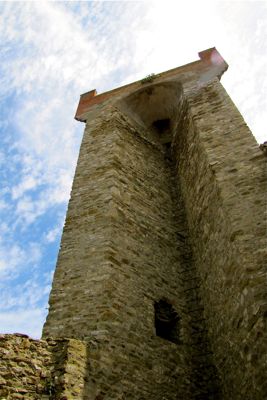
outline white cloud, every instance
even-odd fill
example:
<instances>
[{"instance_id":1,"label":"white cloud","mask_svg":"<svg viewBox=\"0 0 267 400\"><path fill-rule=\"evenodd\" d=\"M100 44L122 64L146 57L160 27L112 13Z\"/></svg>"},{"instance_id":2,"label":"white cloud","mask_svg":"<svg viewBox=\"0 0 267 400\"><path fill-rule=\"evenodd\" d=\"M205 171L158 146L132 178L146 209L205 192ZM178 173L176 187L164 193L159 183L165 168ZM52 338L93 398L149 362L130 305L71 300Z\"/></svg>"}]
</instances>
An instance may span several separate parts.
<instances>
[{"instance_id":1,"label":"white cloud","mask_svg":"<svg viewBox=\"0 0 267 400\"><path fill-rule=\"evenodd\" d=\"M0 211L3 210L8 209L10 207L8 203L1 199L0 200Z\"/></svg>"},{"instance_id":2,"label":"white cloud","mask_svg":"<svg viewBox=\"0 0 267 400\"><path fill-rule=\"evenodd\" d=\"M1 279L15 278L26 266L32 265L36 265L40 261L42 254L41 247L39 243L30 243L24 248L16 243L12 244L6 243L2 240L0 243L0 275Z\"/></svg>"},{"instance_id":3,"label":"white cloud","mask_svg":"<svg viewBox=\"0 0 267 400\"><path fill-rule=\"evenodd\" d=\"M45 235L45 239L48 243L52 243L53 242L58 238L62 231L62 225L60 225L48 231Z\"/></svg>"},{"instance_id":4,"label":"white cloud","mask_svg":"<svg viewBox=\"0 0 267 400\"><path fill-rule=\"evenodd\" d=\"M17 245L13 245L7 249L4 247L0 248L0 273L5 274L17 268L22 260L24 259L25 255L22 249Z\"/></svg>"},{"instance_id":5,"label":"white cloud","mask_svg":"<svg viewBox=\"0 0 267 400\"><path fill-rule=\"evenodd\" d=\"M44 319L46 315L46 311L42 308L31 308L27 307L26 309L21 309L19 308L15 311L0 312L0 326L5 328L1 333L26 333L30 336L34 338L39 339L41 335L41 331Z\"/></svg>"},{"instance_id":6,"label":"white cloud","mask_svg":"<svg viewBox=\"0 0 267 400\"><path fill-rule=\"evenodd\" d=\"M28 176L24 176L23 181L21 181L18 185L13 187L12 190L12 196L13 200L15 200L22 196L25 192L36 188L38 184L36 180L33 176L29 175Z\"/></svg>"},{"instance_id":7,"label":"white cloud","mask_svg":"<svg viewBox=\"0 0 267 400\"><path fill-rule=\"evenodd\" d=\"M13 333L17 332L22 333L26 333L32 337L39 338L40 336L44 319L47 313L47 307L45 307L47 300L47 296L50 290L52 276L52 272L44 272L41 277L39 272L33 271L30 277L22 284L15 284L12 288L12 293L2 282L0 285L0 325L2 333Z\"/></svg>"},{"instance_id":8,"label":"white cloud","mask_svg":"<svg viewBox=\"0 0 267 400\"><path fill-rule=\"evenodd\" d=\"M1 292L0 297L1 310L7 310L13 308L14 306L20 308L32 307L36 307L37 305L50 290L50 277L45 277L42 282L41 286L38 280L36 273L32 273L34 274L22 284L16 285L14 287L14 292L12 295L3 288Z\"/></svg>"}]
</instances>

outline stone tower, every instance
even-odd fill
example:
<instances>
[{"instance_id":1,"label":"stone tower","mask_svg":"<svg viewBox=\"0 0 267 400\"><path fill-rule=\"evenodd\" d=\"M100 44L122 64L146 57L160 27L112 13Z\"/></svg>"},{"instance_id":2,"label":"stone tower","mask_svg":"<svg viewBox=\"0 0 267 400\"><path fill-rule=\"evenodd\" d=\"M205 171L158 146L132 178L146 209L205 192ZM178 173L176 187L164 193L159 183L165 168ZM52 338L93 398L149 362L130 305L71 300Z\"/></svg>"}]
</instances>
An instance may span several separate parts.
<instances>
[{"instance_id":1,"label":"stone tower","mask_svg":"<svg viewBox=\"0 0 267 400\"><path fill-rule=\"evenodd\" d=\"M92 361L88 391L92 396L102 390L101 398L152 399L218 398L229 391L228 399L236 399L245 390L243 398L254 399L261 386L261 369L264 361L261 342L266 295L266 261L264 257L265 231L264 218L266 195L264 158L243 119L218 80L228 66L214 48L200 53L201 60L99 95L94 90L81 96L75 119L86 123L50 299L50 309L43 333L44 337L69 337L99 341L98 359Z\"/></svg>"},{"instance_id":2,"label":"stone tower","mask_svg":"<svg viewBox=\"0 0 267 400\"><path fill-rule=\"evenodd\" d=\"M266 283L266 170L265 157L241 116L218 80L228 66L215 48L199 53L200 60L98 95L93 90L81 96L75 119L86 123L50 298L50 309L43 331L43 343L48 343L53 398L99 400L208 400L263 400L267 398L266 373L266 318L267 314ZM64 353L64 374L60 365Z\"/></svg>"}]
</instances>

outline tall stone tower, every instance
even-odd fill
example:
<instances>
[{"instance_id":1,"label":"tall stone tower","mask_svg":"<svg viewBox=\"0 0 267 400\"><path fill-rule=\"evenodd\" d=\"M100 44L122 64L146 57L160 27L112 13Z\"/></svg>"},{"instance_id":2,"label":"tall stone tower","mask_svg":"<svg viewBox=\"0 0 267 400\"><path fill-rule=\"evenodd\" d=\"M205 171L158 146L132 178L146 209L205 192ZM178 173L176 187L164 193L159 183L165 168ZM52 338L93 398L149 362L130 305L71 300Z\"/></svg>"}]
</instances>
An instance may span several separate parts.
<instances>
[{"instance_id":1,"label":"tall stone tower","mask_svg":"<svg viewBox=\"0 0 267 400\"><path fill-rule=\"evenodd\" d=\"M52 399L131 400L263 400L267 398L266 373L267 369L266 334L267 299L266 282L266 172L265 157L235 106L221 85L219 79L228 66L214 47L199 54L200 60L99 95L93 90L81 96L75 119L86 123L49 303L50 309L43 331L43 342L31 344L39 366L42 361L49 377L40 386Z\"/></svg>"},{"instance_id":2,"label":"tall stone tower","mask_svg":"<svg viewBox=\"0 0 267 400\"><path fill-rule=\"evenodd\" d=\"M266 315L266 260L264 256L266 196L264 157L240 114L218 81L228 66L214 47L200 53L200 60L99 95L93 90L81 96L75 119L86 123L50 299L50 309L42 336L79 338L97 343L98 349L96 358L89 354L88 399L221 399L263 399L263 372L266 361L262 340Z\"/></svg>"}]
</instances>

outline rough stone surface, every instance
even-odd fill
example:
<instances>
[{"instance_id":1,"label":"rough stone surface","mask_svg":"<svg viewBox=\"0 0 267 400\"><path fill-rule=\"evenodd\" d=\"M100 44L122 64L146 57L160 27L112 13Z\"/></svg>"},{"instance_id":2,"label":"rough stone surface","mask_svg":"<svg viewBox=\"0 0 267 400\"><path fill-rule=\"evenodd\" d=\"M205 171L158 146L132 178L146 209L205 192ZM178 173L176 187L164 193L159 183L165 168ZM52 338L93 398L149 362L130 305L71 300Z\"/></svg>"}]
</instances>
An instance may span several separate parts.
<instances>
[{"instance_id":1,"label":"rough stone surface","mask_svg":"<svg viewBox=\"0 0 267 400\"><path fill-rule=\"evenodd\" d=\"M190 235L201 281L201 295L215 362L220 373L225 399L263 399L267 397L267 388L263 373L267 368L266 315L267 296L266 285L266 161L243 119L218 81L214 80L208 84L200 91L190 90L187 96L187 109L181 115L174 144L177 157L177 169L180 179L187 212Z\"/></svg>"},{"instance_id":2,"label":"rough stone surface","mask_svg":"<svg viewBox=\"0 0 267 400\"><path fill-rule=\"evenodd\" d=\"M17 346L22 357L37 360L45 377L41 378L36 372L26 372L44 393L45 379L50 379L54 391L49 398L97 400L175 400L262 400L267 398L266 375L267 366L266 331L266 158L255 141L244 121L217 79L228 66L223 62L219 69L212 66L212 49L200 54L202 60L167 72L144 84L137 82L99 96L93 90L82 96L75 118L87 122L82 143L50 298L50 308L43 332L43 340L39 342L8 335L4 337L5 349L12 349ZM44 398L27 383L21 387L20 397L12 397L17 384L13 372L7 376L1 373L0 387L13 398ZM17 370L12 351L5 359L5 371ZM23 348L25 343L33 343L31 353ZM22 364L20 371L24 375L26 366ZM158 312L158 304L167 305Z\"/></svg>"},{"instance_id":3,"label":"rough stone surface","mask_svg":"<svg viewBox=\"0 0 267 400\"><path fill-rule=\"evenodd\" d=\"M88 343L73 339L58 339L36 340L29 338L25 335L15 334L0 335L0 355L1 359L0 374L0 400L31 399L39 400L50 399L83 399L84 382L87 378L87 349Z\"/></svg>"}]
</instances>

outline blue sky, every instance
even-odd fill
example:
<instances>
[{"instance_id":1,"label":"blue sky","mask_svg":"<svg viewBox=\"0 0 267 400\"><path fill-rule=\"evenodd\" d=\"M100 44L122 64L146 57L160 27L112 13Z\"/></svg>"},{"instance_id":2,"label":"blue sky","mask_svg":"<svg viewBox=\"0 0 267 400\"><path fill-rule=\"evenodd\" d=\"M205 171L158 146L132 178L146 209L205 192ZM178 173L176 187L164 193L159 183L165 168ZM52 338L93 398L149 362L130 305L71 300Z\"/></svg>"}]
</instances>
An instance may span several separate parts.
<instances>
[{"instance_id":1,"label":"blue sky","mask_svg":"<svg viewBox=\"0 0 267 400\"><path fill-rule=\"evenodd\" d=\"M46 313L47 302L78 153L84 126L73 119L80 94L95 88L98 93L144 77L153 72L157 73L196 60L198 51L216 46L230 66L223 78L222 82L241 112L259 142L267 141L267 76L267 3L254 1L238 2L173 2L169 1L158 2L0 2L0 127L1 145L0 152L1 178L0 210L1 214L0 231L0 332L23 332L39 338Z\"/></svg>"}]
</instances>

